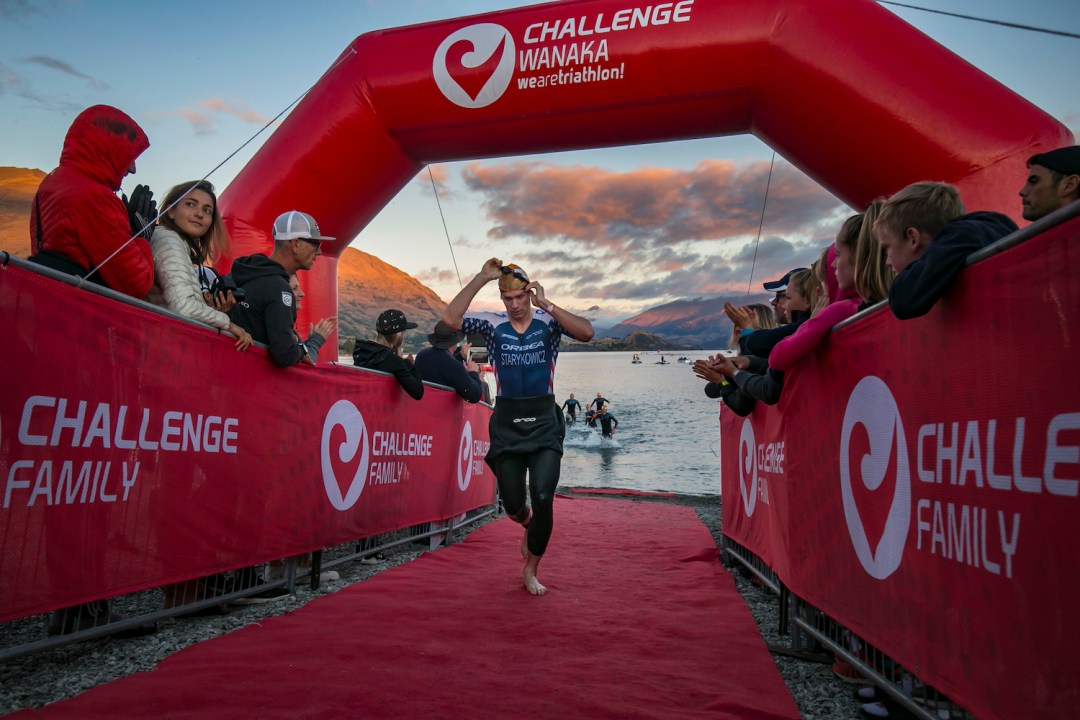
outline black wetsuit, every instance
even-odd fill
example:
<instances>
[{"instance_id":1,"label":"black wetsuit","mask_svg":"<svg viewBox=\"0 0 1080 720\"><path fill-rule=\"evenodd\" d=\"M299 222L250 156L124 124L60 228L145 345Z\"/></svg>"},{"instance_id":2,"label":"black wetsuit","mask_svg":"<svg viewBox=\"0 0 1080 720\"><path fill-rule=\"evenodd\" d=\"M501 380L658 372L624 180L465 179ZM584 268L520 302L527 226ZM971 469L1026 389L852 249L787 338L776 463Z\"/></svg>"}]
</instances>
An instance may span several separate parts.
<instances>
[{"instance_id":1,"label":"black wetsuit","mask_svg":"<svg viewBox=\"0 0 1080 720\"><path fill-rule=\"evenodd\" d=\"M572 422L576 422L576 415L580 402L575 399L569 399L562 404L562 409L569 414Z\"/></svg>"},{"instance_id":2,"label":"black wetsuit","mask_svg":"<svg viewBox=\"0 0 1080 720\"><path fill-rule=\"evenodd\" d=\"M602 437L612 437L613 432L618 426L618 420L609 412L604 412L599 417L599 421L601 425L602 433Z\"/></svg>"},{"instance_id":3,"label":"black wetsuit","mask_svg":"<svg viewBox=\"0 0 1080 720\"><path fill-rule=\"evenodd\" d=\"M530 324L522 334L514 329L505 313L471 313L466 315L461 330L467 334L480 333L484 337L496 378L498 394L489 426L491 444L485 460L496 476L503 506L509 516L523 521L527 500L531 498L532 514L526 525L528 551L536 556L543 556L553 528L553 501L559 479L565 427L563 416L553 394L553 375L563 328L549 315L537 309Z\"/></svg>"}]
</instances>

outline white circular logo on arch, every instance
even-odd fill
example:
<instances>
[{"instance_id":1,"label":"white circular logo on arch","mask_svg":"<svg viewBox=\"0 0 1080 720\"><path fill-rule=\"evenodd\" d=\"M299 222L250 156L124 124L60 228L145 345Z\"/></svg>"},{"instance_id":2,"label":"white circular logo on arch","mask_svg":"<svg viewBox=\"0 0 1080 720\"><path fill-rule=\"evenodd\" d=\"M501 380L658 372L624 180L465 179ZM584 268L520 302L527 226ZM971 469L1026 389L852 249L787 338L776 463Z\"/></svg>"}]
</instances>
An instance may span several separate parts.
<instances>
[{"instance_id":1,"label":"white circular logo on arch","mask_svg":"<svg viewBox=\"0 0 1080 720\"><path fill-rule=\"evenodd\" d=\"M748 517L752 516L756 507L757 499L758 472L756 458L756 440L750 419L745 419L740 434L738 458L740 491L743 505Z\"/></svg>"},{"instance_id":2,"label":"white circular logo on arch","mask_svg":"<svg viewBox=\"0 0 1080 720\"><path fill-rule=\"evenodd\" d=\"M848 401L843 421L840 445L840 478L844 512L850 536L857 556L867 573L878 580L885 579L900 567L910 525L911 505L911 483L906 439L899 411L894 397L886 384L877 376L866 376L855 386ZM868 491L876 491L882 486L895 449L895 485L883 533L875 548L871 548L853 492L850 451L852 433L857 425L864 426L869 442L869 453L860 458L858 479Z\"/></svg>"},{"instance_id":3,"label":"white circular logo on arch","mask_svg":"<svg viewBox=\"0 0 1080 720\"><path fill-rule=\"evenodd\" d=\"M458 450L457 457L458 485L460 490L464 492L468 487L470 483L472 475L473 455L473 440L471 426L471 422L466 421L463 428Z\"/></svg>"},{"instance_id":4,"label":"white circular logo on arch","mask_svg":"<svg viewBox=\"0 0 1080 720\"><path fill-rule=\"evenodd\" d=\"M324 421L321 439L321 466L324 485L327 496L334 508L341 511L349 510L358 500L365 486L369 465L370 451L369 440L363 416L355 405L347 400L339 400L329 410ZM336 476L331 457L331 435L335 427L341 427L345 433L345 439L336 450L340 462L348 464L356 462L356 468L346 491L342 494L340 482Z\"/></svg>"},{"instance_id":5,"label":"white circular logo on arch","mask_svg":"<svg viewBox=\"0 0 1080 720\"><path fill-rule=\"evenodd\" d=\"M515 65L515 44L509 32L501 25L490 23L482 23L461 28L445 38L436 51L433 61L433 74L435 82L445 97L458 106L472 109L486 107L499 99L510 85Z\"/></svg>"}]
</instances>

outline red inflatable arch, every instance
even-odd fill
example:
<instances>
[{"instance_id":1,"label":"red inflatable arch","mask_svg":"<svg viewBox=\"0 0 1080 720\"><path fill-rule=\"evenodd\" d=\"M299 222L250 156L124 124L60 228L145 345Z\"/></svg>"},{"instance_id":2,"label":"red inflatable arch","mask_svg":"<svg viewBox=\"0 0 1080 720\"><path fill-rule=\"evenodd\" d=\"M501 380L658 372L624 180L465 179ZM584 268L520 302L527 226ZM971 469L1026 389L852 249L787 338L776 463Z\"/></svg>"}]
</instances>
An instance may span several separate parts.
<instances>
[{"instance_id":1,"label":"red inflatable arch","mask_svg":"<svg viewBox=\"0 0 1080 720\"><path fill-rule=\"evenodd\" d=\"M956 183L971 209L995 209L1017 217L1025 159L1033 153L1072 143L1071 133L1056 120L869 0L678 0L573 0L366 34L356 39L223 193L222 203L237 255L269 250L272 219L287 209L301 209L315 215L324 233L341 238L308 273L301 324L337 312L336 255L428 163L744 133L752 133L848 204L857 207L914 181L930 179Z\"/></svg>"}]
</instances>

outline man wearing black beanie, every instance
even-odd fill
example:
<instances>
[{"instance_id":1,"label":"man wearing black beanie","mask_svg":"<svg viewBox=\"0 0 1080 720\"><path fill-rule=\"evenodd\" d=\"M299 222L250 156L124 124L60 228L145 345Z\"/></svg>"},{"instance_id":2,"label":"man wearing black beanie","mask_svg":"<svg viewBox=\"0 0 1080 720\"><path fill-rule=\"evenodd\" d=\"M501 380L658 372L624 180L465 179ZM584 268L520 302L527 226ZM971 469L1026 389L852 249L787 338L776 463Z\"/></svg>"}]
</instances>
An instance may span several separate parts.
<instances>
[{"instance_id":1,"label":"man wearing black beanie","mask_svg":"<svg viewBox=\"0 0 1080 720\"><path fill-rule=\"evenodd\" d=\"M1080 199L1080 146L1073 145L1034 155L1027 162L1029 173L1025 184L1019 192L1023 207L1022 215L1025 220L1035 221L1067 205Z\"/></svg>"}]
</instances>

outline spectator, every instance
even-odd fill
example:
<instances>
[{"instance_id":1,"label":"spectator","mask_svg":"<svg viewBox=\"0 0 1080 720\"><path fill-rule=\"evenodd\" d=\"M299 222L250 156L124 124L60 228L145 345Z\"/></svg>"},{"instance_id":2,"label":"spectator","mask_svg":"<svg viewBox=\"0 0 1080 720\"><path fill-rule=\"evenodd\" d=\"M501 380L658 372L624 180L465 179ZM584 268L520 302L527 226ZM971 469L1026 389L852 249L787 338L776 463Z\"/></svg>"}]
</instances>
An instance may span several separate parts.
<instances>
[{"instance_id":1,"label":"spectator","mask_svg":"<svg viewBox=\"0 0 1080 720\"><path fill-rule=\"evenodd\" d=\"M834 325L855 314L861 306L867 306L884 298L888 291L888 271L878 244L873 238L872 228L882 205L881 201L875 201L866 212L847 218L837 236L835 246L835 259L825 276L834 275L838 291L832 302L824 306L800 327L796 333L777 343L769 357L770 369L787 372L817 347ZM857 287L868 295L860 299ZM863 257L863 266L859 267L856 260Z\"/></svg>"},{"instance_id":2,"label":"spectator","mask_svg":"<svg viewBox=\"0 0 1080 720\"><path fill-rule=\"evenodd\" d=\"M403 389L415 400L422 399L424 392L423 380L415 365L400 356L406 330L417 328L417 324L408 321L404 313L396 309L389 309L380 314L376 323L376 335L373 341L357 340L353 354L355 366L383 371L394 375Z\"/></svg>"},{"instance_id":3,"label":"spectator","mask_svg":"<svg viewBox=\"0 0 1080 720\"><path fill-rule=\"evenodd\" d=\"M144 185L137 187L128 206L116 194L124 177L136 171L136 158L150 146L147 136L129 116L111 106L95 105L78 114L67 133L58 167L43 179L36 193L30 221L30 231L35 250L30 259L44 266L96 282L119 292L141 299L146 297L154 280L154 264L148 240L155 214L152 195Z\"/></svg>"},{"instance_id":4,"label":"spectator","mask_svg":"<svg viewBox=\"0 0 1080 720\"><path fill-rule=\"evenodd\" d=\"M778 323L782 325L792 321L786 305L787 295L787 290L791 277L796 273L808 269L800 267L789 271L780 279L763 283L763 287L765 291L774 294L771 304L775 312Z\"/></svg>"},{"instance_id":5,"label":"spectator","mask_svg":"<svg viewBox=\"0 0 1080 720\"><path fill-rule=\"evenodd\" d=\"M272 255L255 254L235 259L232 268L234 281L245 291L245 297L228 311L231 320L248 331L256 341L266 344L272 361L280 367L289 367L301 362L314 365L316 359L308 350L295 331L296 311L295 297L290 284L290 276L301 270L309 270L321 252L321 242L336 239L321 235L318 225L310 215L297 211L290 211L278 216L273 225L274 249Z\"/></svg>"},{"instance_id":6,"label":"spectator","mask_svg":"<svg viewBox=\"0 0 1080 720\"><path fill-rule=\"evenodd\" d=\"M743 330L755 331L765 329L773 329L778 327L774 307L763 303L757 303L747 306L742 306L737 308L730 303L725 303L725 311L733 321L732 334L728 349L737 351L739 347L739 338Z\"/></svg>"},{"instance_id":7,"label":"spectator","mask_svg":"<svg viewBox=\"0 0 1080 720\"><path fill-rule=\"evenodd\" d=\"M964 267L969 255L1017 230L1016 223L1000 213L982 211L966 214L957 189L952 185L934 182L920 182L908 186L892 196L885 202L873 227L874 235L886 250L886 262L897 274L889 290L889 305L897 319L909 319L925 315L949 289Z\"/></svg>"},{"instance_id":8,"label":"spectator","mask_svg":"<svg viewBox=\"0 0 1080 720\"><path fill-rule=\"evenodd\" d=\"M308 338L302 341L307 350L307 354L313 361L317 362L319 352L326 340L337 328L337 317L322 318L317 323L310 325ZM295 299L297 312L302 308L302 301L306 294L301 288L298 275L294 274L290 276L290 288L293 292Z\"/></svg>"},{"instance_id":9,"label":"spectator","mask_svg":"<svg viewBox=\"0 0 1080 720\"><path fill-rule=\"evenodd\" d=\"M431 347L420 350L416 357L415 366L423 380L453 388L466 402L475 403L482 398L482 386L479 376L479 369L476 363L468 358L464 365L450 352L465 338L464 334L439 321L428 338Z\"/></svg>"},{"instance_id":10,"label":"spectator","mask_svg":"<svg viewBox=\"0 0 1080 720\"><path fill-rule=\"evenodd\" d=\"M231 321L227 314L214 306L214 300L200 268L217 259L227 245L224 225L218 207L216 194L212 184L203 180L183 183L172 188L163 200L163 214L159 217L160 224L154 231L151 243L155 272L155 284L148 299L177 313L230 332L238 338L235 346L238 351L246 350L252 344L252 337L246 330ZM224 309L236 303L230 289L219 301Z\"/></svg>"},{"instance_id":11,"label":"spectator","mask_svg":"<svg viewBox=\"0 0 1080 720\"><path fill-rule=\"evenodd\" d=\"M1080 146L1075 145L1056 149L1048 152L1034 155L1026 162L1029 172L1026 182L1019 192L1022 202L1022 217L1026 220L1035 221L1067 205L1080 199Z\"/></svg>"}]
</instances>

